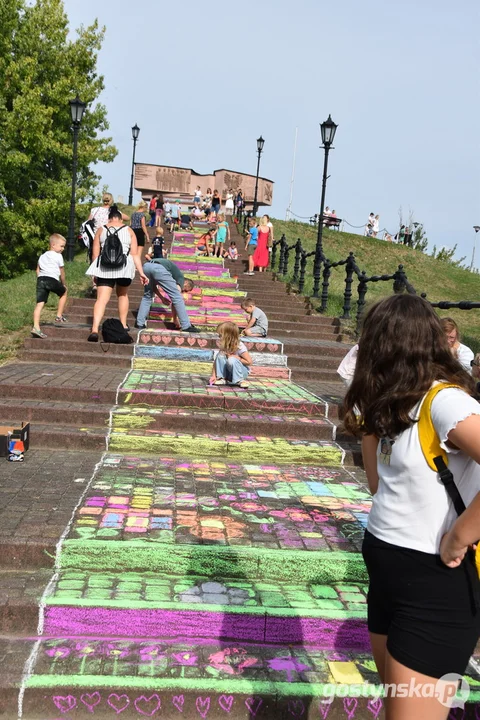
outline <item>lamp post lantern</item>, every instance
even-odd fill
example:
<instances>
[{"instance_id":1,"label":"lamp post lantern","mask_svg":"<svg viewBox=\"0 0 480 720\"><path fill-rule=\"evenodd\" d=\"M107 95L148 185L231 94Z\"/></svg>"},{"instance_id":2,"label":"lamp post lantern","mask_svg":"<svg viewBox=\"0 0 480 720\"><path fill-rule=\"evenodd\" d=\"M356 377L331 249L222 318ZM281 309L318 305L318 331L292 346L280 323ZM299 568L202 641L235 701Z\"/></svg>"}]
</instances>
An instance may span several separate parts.
<instances>
[{"instance_id":1,"label":"lamp post lantern","mask_svg":"<svg viewBox=\"0 0 480 720\"><path fill-rule=\"evenodd\" d=\"M257 140L257 149L258 157L257 164L256 179L254 196L253 213L253 217L256 217L258 206L257 200L258 190L259 171L260 165L260 160L264 145L265 141L261 135Z\"/></svg>"},{"instance_id":2,"label":"lamp post lantern","mask_svg":"<svg viewBox=\"0 0 480 720\"><path fill-rule=\"evenodd\" d=\"M67 241L67 261L73 261L75 250L75 213L76 191L77 161L78 163L78 135L86 104L80 100L77 93L76 99L69 101L73 130L73 151L72 174L72 184L69 223Z\"/></svg>"},{"instance_id":3,"label":"lamp post lantern","mask_svg":"<svg viewBox=\"0 0 480 720\"><path fill-rule=\"evenodd\" d=\"M332 146L336 131L338 126L333 121L330 114L328 119L320 125L321 129L322 145L324 149L324 162L320 210L318 222L317 240L316 245L314 263L314 277L313 296L318 298L319 294L321 267L323 259L323 217L325 202L325 198L329 152Z\"/></svg>"},{"instance_id":4,"label":"lamp post lantern","mask_svg":"<svg viewBox=\"0 0 480 720\"><path fill-rule=\"evenodd\" d=\"M475 258L476 246L476 235L479 231L480 230L480 226L475 225L473 228L475 232L475 235L473 247L472 258L470 267L470 271L472 272L474 267Z\"/></svg>"},{"instance_id":5,"label":"lamp post lantern","mask_svg":"<svg viewBox=\"0 0 480 720\"><path fill-rule=\"evenodd\" d=\"M132 165L131 174L131 178L129 196L129 202L130 207L133 203L133 193L134 171L136 145L140 132L140 128L135 124L132 128L133 148Z\"/></svg>"}]
</instances>

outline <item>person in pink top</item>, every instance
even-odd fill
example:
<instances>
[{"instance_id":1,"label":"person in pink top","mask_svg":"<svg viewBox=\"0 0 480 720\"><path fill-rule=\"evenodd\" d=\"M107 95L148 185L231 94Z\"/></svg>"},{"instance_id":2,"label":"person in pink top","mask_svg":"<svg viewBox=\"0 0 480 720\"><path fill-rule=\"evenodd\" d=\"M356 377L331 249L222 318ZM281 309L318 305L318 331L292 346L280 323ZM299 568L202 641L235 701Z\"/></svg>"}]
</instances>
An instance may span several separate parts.
<instances>
[{"instance_id":1,"label":"person in pink top","mask_svg":"<svg viewBox=\"0 0 480 720\"><path fill-rule=\"evenodd\" d=\"M258 229L258 239L257 246L254 253L253 260L254 267L258 267L260 273L267 268L269 263L269 251L268 249L271 244L270 240L271 230L268 224L268 219L265 214L260 221Z\"/></svg>"}]
</instances>

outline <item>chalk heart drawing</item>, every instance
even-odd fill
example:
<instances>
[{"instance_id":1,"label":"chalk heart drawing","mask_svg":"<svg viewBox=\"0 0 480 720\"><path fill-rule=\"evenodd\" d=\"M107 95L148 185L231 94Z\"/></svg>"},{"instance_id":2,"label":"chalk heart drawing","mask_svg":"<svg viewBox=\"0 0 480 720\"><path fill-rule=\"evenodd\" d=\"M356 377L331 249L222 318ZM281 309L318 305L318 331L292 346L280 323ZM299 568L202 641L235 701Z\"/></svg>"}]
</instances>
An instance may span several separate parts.
<instances>
[{"instance_id":1,"label":"chalk heart drawing","mask_svg":"<svg viewBox=\"0 0 480 720\"><path fill-rule=\"evenodd\" d=\"M180 346L184 344L184 338L182 337L177 336L175 339L176 344Z\"/></svg>"},{"instance_id":2,"label":"chalk heart drawing","mask_svg":"<svg viewBox=\"0 0 480 720\"><path fill-rule=\"evenodd\" d=\"M204 347L207 345L207 340L205 339L199 339L198 342L199 346L203 348Z\"/></svg>"},{"instance_id":3,"label":"chalk heart drawing","mask_svg":"<svg viewBox=\"0 0 480 720\"><path fill-rule=\"evenodd\" d=\"M180 696L173 696L172 701L172 703L179 712L183 712L184 700L184 696L182 695L178 695Z\"/></svg>"},{"instance_id":4,"label":"chalk heart drawing","mask_svg":"<svg viewBox=\"0 0 480 720\"><path fill-rule=\"evenodd\" d=\"M135 707L140 714L151 717L159 710L161 706L161 702L160 698L156 693L147 698L143 695L136 699L134 703Z\"/></svg>"},{"instance_id":5,"label":"chalk heart drawing","mask_svg":"<svg viewBox=\"0 0 480 720\"><path fill-rule=\"evenodd\" d=\"M250 697L245 699L245 704L247 708L251 715L251 716L255 717L257 714L263 702L262 698L254 697Z\"/></svg>"},{"instance_id":6,"label":"chalk heart drawing","mask_svg":"<svg viewBox=\"0 0 480 720\"><path fill-rule=\"evenodd\" d=\"M161 338L163 343L168 345L171 341L171 336L162 336L162 338Z\"/></svg>"},{"instance_id":7,"label":"chalk heart drawing","mask_svg":"<svg viewBox=\"0 0 480 720\"><path fill-rule=\"evenodd\" d=\"M288 704L288 711L292 716L296 718L302 718L305 712L305 707L301 699L296 700L290 700Z\"/></svg>"},{"instance_id":8,"label":"chalk heart drawing","mask_svg":"<svg viewBox=\"0 0 480 720\"><path fill-rule=\"evenodd\" d=\"M188 337L187 339L187 343L191 346L195 345L196 339L192 337Z\"/></svg>"},{"instance_id":9,"label":"chalk heart drawing","mask_svg":"<svg viewBox=\"0 0 480 720\"><path fill-rule=\"evenodd\" d=\"M225 711L229 713L231 712L232 705L234 700L233 696L229 696L223 695L219 697L218 702L221 708Z\"/></svg>"},{"instance_id":10,"label":"chalk heart drawing","mask_svg":"<svg viewBox=\"0 0 480 720\"><path fill-rule=\"evenodd\" d=\"M358 702L357 698L344 698L343 703L345 711L347 715L348 720L352 720L354 718Z\"/></svg>"},{"instance_id":11,"label":"chalk heart drawing","mask_svg":"<svg viewBox=\"0 0 480 720\"><path fill-rule=\"evenodd\" d=\"M114 709L117 714L119 714L125 710L130 704L130 700L128 696L124 694L120 695L115 693L111 693L107 700L107 704Z\"/></svg>"},{"instance_id":12,"label":"chalk heart drawing","mask_svg":"<svg viewBox=\"0 0 480 720\"><path fill-rule=\"evenodd\" d=\"M154 343L158 344L162 340L162 336L160 335L152 335L151 338L152 339ZM149 337L147 336L142 336L142 340L143 342L143 337Z\"/></svg>"},{"instance_id":13,"label":"chalk heart drawing","mask_svg":"<svg viewBox=\"0 0 480 720\"><path fill-rule=\"evenodd\" d=\"M278 348L278 345L276 344L273 344L269 345L269 350L272 352L276 352Z\"/></svg>"},{"instance_id":14,"label":"chalk heart drawing","mask_svg":"<svg viewBox=\"0 0 480 720\"><path fill-rule=\"evenodd\" d=\"M196 706L197 710L201 717L205 719L209 711L210 707L210 697L206 698L198 697L196 700Z\"/></svg>"},{"instance_id":15,"label":"chalk heart drawing","mask_svg":"<svg viewBox=\"0 0 480 720\"><path fill-rule=\"evenodd\" d=\"M150 339L150 336L146 334L144 334L140 336L140 339L142 343L148 343ZM157 336L153 336L154 343L158 341L154 338Z\"/></svg>"},{"instance_id":16,"label":"chalk heart drawing","mask_svg":"<svg viewBox=\"0 0 480 720\"><path fill-rule=\"evenodd\" d=\"M101 700L101 696L99 692L95 692L91 694L87 693L81 695L80 699L82 703L86 706L89 711L93 713L95 706L99 704Z\"/></svg>"},{"instance_id":17,"label":"chalk heart drawing","mask_svg":"<svg viewBox=\"0 0 480 720\"><path fill-rule=\"evenodd\" d=\"M324 700L319 702L319 708L320 714L323 719L323 720L327 720L326 719L330 711L333 701L332 699L328 700Z\"/></svg>"},{"instance_id":18,"label":"chalk heart drawing","mask_svg":"<svg viewBox=\"0 0 480 720\"><path fill-rule=\"evenodd\" d=\"M263 351L265 348L265 343L257 343L257 346L256 346L259 352Z\"/></svg>"},{"instance_id":19,"label":"chalk heart drawing","mask_svg":"<svg viewBox=\"0 0 480 720\"><path fill-rule=\"evenodd\" d=\"M367 704L367 707L374 717L376 719L380 713L383 705L381 698L376 698L374 699L370 699Z\"/></svg>"},{"instance_id":20,"label":"chalk heart drawing","mask_svg":"<svg viewBox=\"0 0 480 720\"><path fill-rule=\"evenodd\" d=\"M71 695L66 696L54 696L53 701L56 706L60 711L60 712L65 713L70 711L74 709L77 705L77 701L75 697Z\"/></svg>"}]
</instances>

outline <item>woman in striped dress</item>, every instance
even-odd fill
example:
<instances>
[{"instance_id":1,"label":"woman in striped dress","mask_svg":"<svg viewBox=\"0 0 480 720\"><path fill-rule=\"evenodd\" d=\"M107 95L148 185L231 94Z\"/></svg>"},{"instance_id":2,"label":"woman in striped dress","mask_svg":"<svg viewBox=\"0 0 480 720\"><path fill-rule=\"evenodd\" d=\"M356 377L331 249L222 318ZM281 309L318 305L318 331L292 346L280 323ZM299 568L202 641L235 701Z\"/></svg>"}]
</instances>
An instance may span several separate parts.
<instances>
[{"instance_id":1,"label":"woman in striped dress","mask_svg":"<svg viewBox=\"0 0 480 720\"><path fill-rule=\"evenodd\" d=\"M103 318L106 306L111 297L112 291L115 286L118 300L118 306L119 318L123 326L128 330L127 319L129 307L128 289L135 275L135 269L137 269L143 284L149 283L143 271L138 251L137 240L133 231L122 223L122 214L114 204L109 211L109 219L107 224L97 230L93 242L93 261L86 274L97 278L97 298L93 311L93 322L90 334L88 338L88 342L98 342L99 336L99 326ZM126 262L124 266L116 268L109 268L103 267L100 261L101 251L108 234L116 230L126 257Z\"/></svg>"}]
</instances>

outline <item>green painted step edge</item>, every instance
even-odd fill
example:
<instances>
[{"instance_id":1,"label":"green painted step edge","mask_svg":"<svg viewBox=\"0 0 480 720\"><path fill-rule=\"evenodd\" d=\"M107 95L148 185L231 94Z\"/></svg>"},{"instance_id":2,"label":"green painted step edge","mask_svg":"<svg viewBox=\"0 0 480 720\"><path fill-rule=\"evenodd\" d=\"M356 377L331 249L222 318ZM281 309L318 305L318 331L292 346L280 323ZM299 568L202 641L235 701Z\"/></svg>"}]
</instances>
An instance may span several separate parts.
<instances>
[{"instance_id":1,"label":"green painted step edge","mask_svg":"<svg viewBox=\"0 0 480 720\"><path fill-rule=\"evenodd\" d=\"M220 454L230 459L251 460L253 450L261 452L262 462L270 461L277 463L318 464L324 466L343 465L343 452L341 448L335 445L319 446L291 445L281 439L276 439L275 443L268 442L264 444L259 441L232 443L222 440L212 440L200 437L188 438L176 438L160 435L141 436L113 432L110 437L109 450L116 452L141 452L180 455L195 452L195 456L214 457Z\"/></svg>"},{"instance_id":2,"label":"green painted step edge","mask_svg":"<svg viewBox=\"0 0 480 720\"><path fill-rule=\"evenodd\" d=\"M189 547L169 545L147 541L125 541L119 542L95 540L90 542L69 539L64 542L60 559L61 569L73 568L82 569L95 568L95 571L124 572L128 570L155 572L170 574L192 574L211 577L255 578L291 581L294 577L296 583L314 583L325 584L342 581L367 582L367 574L361 553L340 551L312 551L235 548L212 545Z\"/></svg>"},{"instance_id":3,"label":"green painted step edge","mask_svg":"<svg viewBox=\"0 0 480 720\"><path fill-rule=\"evenodd\" d=\"M113 599L100 600L81 598L56 598L52 596L46 600L46 605L76 607L94 607L148 610L161 609L171 610L173 609L226 614L261 615L266 616L304 618L308 617L341 620L366 618L366 612L339 610L323 610L319 608L291 608L279 607L218 605L203 603L187 603L178 601L166 602L157 602L126 600L122 601Z\"/></svg>"}]
</instances>

